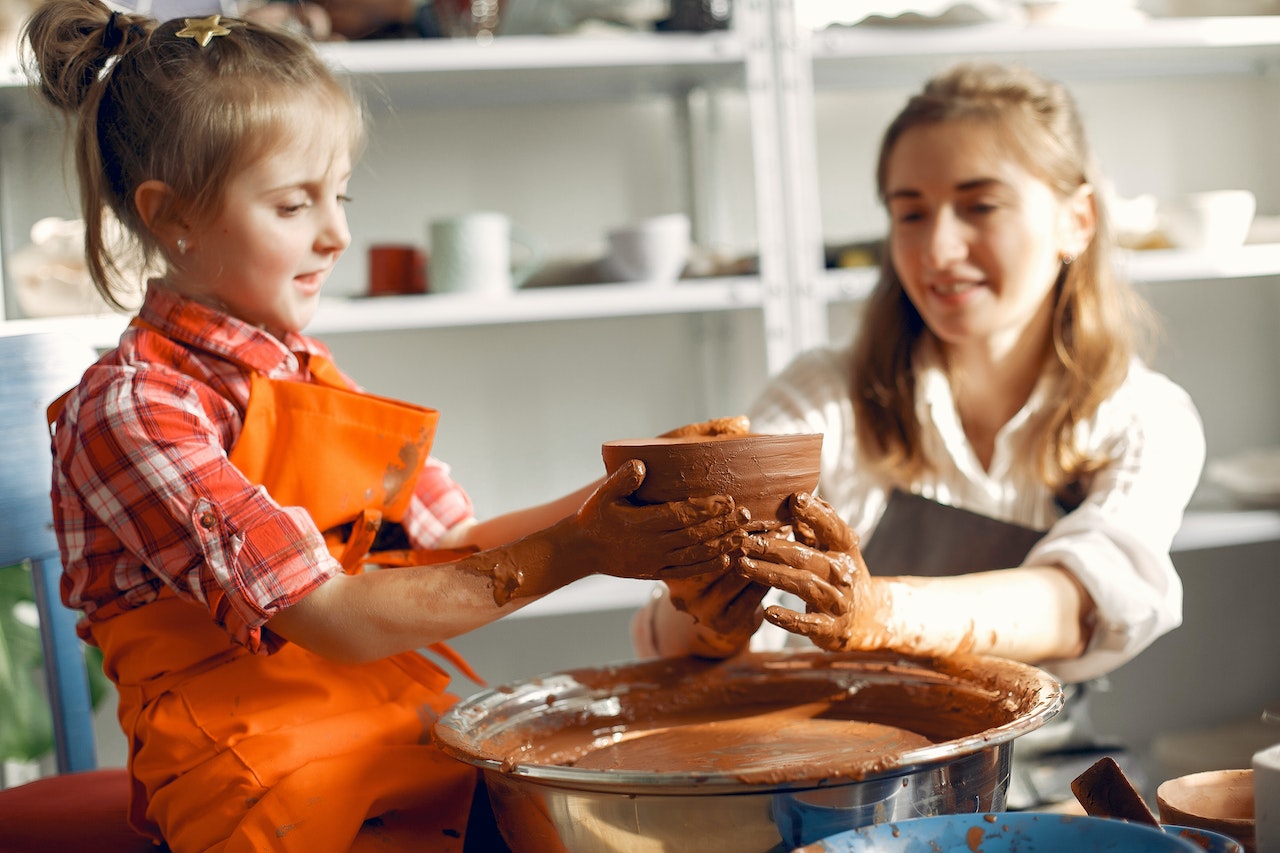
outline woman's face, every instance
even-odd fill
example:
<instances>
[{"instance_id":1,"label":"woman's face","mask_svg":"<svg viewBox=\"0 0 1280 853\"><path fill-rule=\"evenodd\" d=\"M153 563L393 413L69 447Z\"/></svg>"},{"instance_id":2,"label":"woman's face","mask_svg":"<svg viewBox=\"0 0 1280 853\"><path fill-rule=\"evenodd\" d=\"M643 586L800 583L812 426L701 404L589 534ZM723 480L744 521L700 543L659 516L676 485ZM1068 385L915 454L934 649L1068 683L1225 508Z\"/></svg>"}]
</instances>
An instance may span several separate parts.
<instances>
[{"instance_id":1,"label":"woman's face","mask_svg":"<svg viewBox=\"0 0 1280 853\"><path fill-rule=\"evenodd\" d=\"M1086 186L1071 199L1061 200L1046 183L1029 172L1008 154L994 125L972 121L955 121L914 126L900 136L888 158L885 187L890 226L890 256L907 294L927 325L948 350L980 348L994 356L1046 342L1051 328L1053 291L1064 257L1082 252L1092 231L1092 199Z\"/></svg>"}]
</instances>

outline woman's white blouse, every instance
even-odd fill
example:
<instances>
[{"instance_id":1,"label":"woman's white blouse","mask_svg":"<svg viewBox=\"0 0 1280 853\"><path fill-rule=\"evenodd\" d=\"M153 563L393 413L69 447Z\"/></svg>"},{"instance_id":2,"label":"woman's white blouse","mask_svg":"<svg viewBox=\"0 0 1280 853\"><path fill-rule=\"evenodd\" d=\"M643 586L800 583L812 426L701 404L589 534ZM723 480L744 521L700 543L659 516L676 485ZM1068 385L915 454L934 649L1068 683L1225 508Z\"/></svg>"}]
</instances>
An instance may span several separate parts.
<instances>
[{"instance_id":1,"label":"woman's white blouse","mask_svg":"<svg viewBox=\"0 0 1280 853\"><path fill-rule=\"evenodd\" d=\"M1097 620L1090 647L1080 658L1042 663L1064 682L1082 682L1117 668L1181 622L1182 588L1168 551L1204 465L1205 445L1201 418L1184 390L1135 359L1123 384L1078 431L1081 445L1115 459L1095 479L1081 507L1062 516L1048 487L1037 477L1035 445L1045 407L1053 391L1047 378L1035 389L1025 407L999 431L989 469L983 468L964 434L948 381L935 354L926 347L919 355L917 413L932 470L910 488L925 497L1019 525L1049 531L1027 556L1024 565L1059 565L1073 573L1089 592L1097 606ZM883 513L888 495L885 486L859 469L850 392L851 357L847 349L819 349L801 355L767 386L749 412L753 431L767 433L815 432L824 434L819 492L867 542ZM757 648L779 648L789 635L766 623L752 643Z\"/></svg>"}]
</instances>

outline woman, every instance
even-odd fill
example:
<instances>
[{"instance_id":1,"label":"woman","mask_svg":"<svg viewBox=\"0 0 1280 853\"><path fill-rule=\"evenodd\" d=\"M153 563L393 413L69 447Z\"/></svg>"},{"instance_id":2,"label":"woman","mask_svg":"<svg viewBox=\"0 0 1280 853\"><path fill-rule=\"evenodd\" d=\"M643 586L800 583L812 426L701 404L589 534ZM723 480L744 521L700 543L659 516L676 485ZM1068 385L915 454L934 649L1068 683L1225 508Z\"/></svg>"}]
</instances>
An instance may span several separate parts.
<instances>
[{"instance_id":1,"label":"woman","mask_svg":"<svg viewBox=\"0 0 1280 853\"><path fill-rule=\"evenodd\" d=\"M1135 293L1117 276L1101 184L1074 102L1064 87L1017 67L975 63L941 74L910 100L885 132L875 175L891 224L881 276L852 345L805 353L769 384L750 412L753 431L824 433L820 498L796 495L797 538L752 537L738 573L667 582L667 593L637 616L633 630L641 653L727 655L746 647L780 646L789 631L830 650L885 648L920 654L988 653L1042 665L1067 683L1094 680L1126 662L1181 621L1181 585L1168 551L1203 467L1205 448L1199 416L1185 392L1146 366L1137 353L1146 314ZM786 607L775 594L763 613L758 606L770 586L796 597Z\"/></svg>"}]
</instances>

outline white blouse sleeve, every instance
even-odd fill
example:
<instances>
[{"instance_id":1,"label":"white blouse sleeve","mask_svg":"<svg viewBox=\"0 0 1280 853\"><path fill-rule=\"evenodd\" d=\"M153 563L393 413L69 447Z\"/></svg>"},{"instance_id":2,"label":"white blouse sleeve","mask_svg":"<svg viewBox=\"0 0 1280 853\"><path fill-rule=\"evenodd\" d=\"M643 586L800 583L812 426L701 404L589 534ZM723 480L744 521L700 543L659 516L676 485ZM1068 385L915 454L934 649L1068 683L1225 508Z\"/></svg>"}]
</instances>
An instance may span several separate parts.
<instances>
[{"instance_id":1,"label":"white blouse sleeve","mask_svg":"<svg viewBox=\"0 0 1280 853\"><path fill-rule=\"evenodd\" d=\"M1079 682L1100 676L1128 662L1157 638L1181 624L1182 586L1169 553L1186 506L1198 483L1205 459L1205 441L1200 417L1185 392L1164 377L1136 365L1136 374L1102 409L1094 424L1110 436L1108 445L1116 461L1097 476L1082 506L1058 520L1027 557L1025 565L1060 565L1072 573L1088 591L1097 609L1090 646L1080 658L1045 662L1044 666L1066 682Z\"/></svg>"}]
</instances>

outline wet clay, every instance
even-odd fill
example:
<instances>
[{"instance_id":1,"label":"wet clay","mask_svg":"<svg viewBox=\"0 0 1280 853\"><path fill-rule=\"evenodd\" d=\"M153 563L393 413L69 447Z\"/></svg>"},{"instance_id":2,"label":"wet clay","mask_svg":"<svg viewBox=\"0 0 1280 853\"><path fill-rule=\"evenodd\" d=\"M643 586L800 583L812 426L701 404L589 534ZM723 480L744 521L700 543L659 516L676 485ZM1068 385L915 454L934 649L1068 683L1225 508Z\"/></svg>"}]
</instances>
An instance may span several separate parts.
<instances>
[{"instance_id":1,"label":"wet clay","mask_svg":"<svg viewBox=\"0 0 1280 853\"><path fill-rule=\"evenodd\" d=\"M785 503L791 494L812 491L817 487L821 461L822 434L782 435L749 434L743 435L726 434L618 440L605 443L601 448L606 469L610 474L629 458L645 462L646 478L632 498L639 502L650 504L683 500L689 497L732 496L740 507L745 506L757 521L788 521L790 515Z\"/></svg>"},{"instance_id":2,"label":"wet clay","mask_svg":"<svg viewBox=\"0 0 1280 853\"><path fill-rule=\"evenodd\" d=\"M819 654L750 654L726 666L688 658L572 672L575 688L564 695L548 694L534 716L520 725L488 725L482 717L466 727L465 744L446 730L443 746L465 760L477 758L499 762L505 771L537 765L617 772L684 774L767 785L835 779L861 780L902 765L910 754L943 742L978 736L1022 717L1045 700L1045 691L1061 693L1055 682L1033 669L994 659L970 658L922 663L877 653Z\"/></svg>"},{"instance_id":3,"label":"wet clay","mask_svg":"<svg viewBox=\"0 0 1280 853\"><path fill-rule=\"evenodd\" d=\"M854 760L871 765L887 755L928 746L933 742L922 735L900 727L847 718L835 702L817 702L800 705L754 705L743 708L716 708L674 714L599 731L570 729L555 732L520 755L523 762L613 771L695 773L731 773L746 765L760 772L771 766L780 779L796 764L821 765L830 757L834 744L843 744L842 761Z\"/></svg>"}]
</instances>

